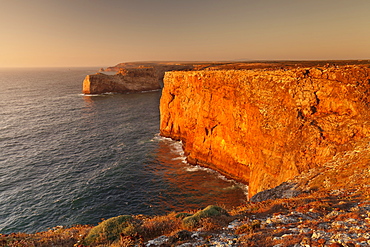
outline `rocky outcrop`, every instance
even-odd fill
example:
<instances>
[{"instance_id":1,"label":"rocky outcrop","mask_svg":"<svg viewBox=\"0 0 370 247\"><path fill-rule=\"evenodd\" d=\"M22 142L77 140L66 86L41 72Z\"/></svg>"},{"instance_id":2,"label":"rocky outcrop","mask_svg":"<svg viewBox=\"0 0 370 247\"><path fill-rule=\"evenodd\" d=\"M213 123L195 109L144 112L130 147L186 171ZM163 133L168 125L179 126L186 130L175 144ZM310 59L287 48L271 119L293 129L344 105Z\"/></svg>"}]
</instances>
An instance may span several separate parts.
<instances>
[{"instance_id":1,"label":"rocky outcrop","mask_svg":"<svg viewBox=\"0 0 370 247\"><path fill-rule=\"evenodd\" d=\"M87 75L83 82L83 94L98 94L110 92L120 93L137 92L161 89L163 86L163 78L166 71L180 70L180 71L193 69L196 65L191 63L184 63L164 62L160 63L152 62L143 62L139 63L121 63L115 66L106 68L106 69L101 68L99 73L92 75Z\"/></svg>"},{"instance_id":2,"label":"rocky outcrop","mask_svg":"<svg viewBox=\"0 0 370 247\"><path fill-rule=\"evenodd\" d=\"M272 188L309 169L321 166L338 153L353 149L356 142L370 135L370 69L365 66L343 66L339 67L318 67L269 70L265 69L249 70L229 70L174 72L167 72L164 79L164 87L160 105L161 117L160 130L162 136L184 141L184 149L189 162L212 168L230 177L249 184L249 197L261 191Z\"/></svg>"},{"instance_id":3,"label":"rocky outcrop","mask_svg":"<svg viewBox=\"0 0 370 247\"><path fill-rule=\"evenodd\" d=\"M361 140L355 142L352 149L347 151L339 152L331 159L323 165L310 170L295 177L283 183L276 187L255 194L250 200L253 202L258 202L273 199L292 198L302 194L310 195L312 193L316 192L337 195L346 191L350 191L353 193L362 193L369 189L370 177L370 138L364 138Z\"/></svg>"},{"instance_id":4,"label":"rocky outcrop","mask_svg":"<svg viewBox=\"0 0 370 247\"><path fill-rule=\"evenodd\" d=\"M133 69L122 69L114 75L109 75L101 73L98 73L94 75L87 75L83 82L83 94L99 94L109 92L123 93L132 92L137 92L153 90L161 89L161 81L156 74L155 68L135 68Z\"/></svg>"}]
</instances>

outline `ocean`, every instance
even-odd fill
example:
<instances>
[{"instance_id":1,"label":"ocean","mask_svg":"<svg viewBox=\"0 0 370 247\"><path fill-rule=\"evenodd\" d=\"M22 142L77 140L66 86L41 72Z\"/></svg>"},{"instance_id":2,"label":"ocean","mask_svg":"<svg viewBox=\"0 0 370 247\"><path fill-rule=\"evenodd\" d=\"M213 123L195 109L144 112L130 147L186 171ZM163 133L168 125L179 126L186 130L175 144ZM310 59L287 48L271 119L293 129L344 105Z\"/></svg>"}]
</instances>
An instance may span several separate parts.
<instances>
[{"instance_id":1,"label":"ocean","mask_svg":"<svg viewBox=\"0 0 370 247\"><path fill-rule=\"evenodd\" d=\"M242 185L226 179L216 172L187 164L181 147L181 143L159 136L159 109L160 91L131 94L119 94L85 95L81 94L84 75L96 73L98 68L60 68L4 69L0 70L0 233L24 232L29 233L43 231L58 225L69 226L80 224L97 224L103 219L125 214L161 215L169 212L198 209L214 204L230 208L243 204L246 200L246 187Z\"/></svg>"}]
</instances>

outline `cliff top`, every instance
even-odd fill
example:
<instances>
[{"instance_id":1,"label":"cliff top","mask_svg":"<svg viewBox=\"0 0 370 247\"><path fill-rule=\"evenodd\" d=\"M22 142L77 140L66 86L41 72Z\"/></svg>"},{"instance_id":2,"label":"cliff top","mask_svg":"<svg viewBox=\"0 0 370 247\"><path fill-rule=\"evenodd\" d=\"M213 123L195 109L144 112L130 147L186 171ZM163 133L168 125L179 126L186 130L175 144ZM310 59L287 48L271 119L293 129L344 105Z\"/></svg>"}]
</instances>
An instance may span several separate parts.
<instances>
[{"instance_id":1,"label":"cliff top","mask_svg":"<svg viewBox=\"0 0 370 247\"><path fill-rule=\"evenodd\" d=\"M226 70L235 69L261 69L265 68L272 69L286 68L309 67L318 66L316 67L330 66L359 65L370 66L370 60L312 60L308 61L228 61L203 61L205 62L199 61L154 61L130 62L120 63L102 70L105 71L118 71L121 69L126 69L142 67L154 67L177 66L188 66L189 69L194 70L200 70L209 69L213 70L220 69L228 69Z\"/></svg>"}]
</instances>

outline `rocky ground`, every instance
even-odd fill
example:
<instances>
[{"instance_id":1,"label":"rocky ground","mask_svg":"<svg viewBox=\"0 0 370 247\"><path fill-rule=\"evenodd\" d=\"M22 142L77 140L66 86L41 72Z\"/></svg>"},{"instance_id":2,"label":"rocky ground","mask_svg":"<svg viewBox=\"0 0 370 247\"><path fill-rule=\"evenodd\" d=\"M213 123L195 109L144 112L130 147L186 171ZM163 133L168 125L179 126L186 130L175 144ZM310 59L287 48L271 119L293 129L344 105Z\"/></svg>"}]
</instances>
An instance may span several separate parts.
<instances>
[{"instance_id":1,"label":"rocky ground","mask_svg":"<svg viewBox=\"0 0 370 247\"><path fill-rule=\"evenodd\" d=\"M163 219L157 225L161 225L162 230L155 233L156 237L146 238L136 235L121 235L118 242L92 244L89 246L163 246L272 246L279 247L290 246L294 247L305 246L370 246L370 166L368 157L370 144L365 141L353 151L340 154L330 163L325 167L312 171L292 180L281 186L269 191L270 196L275 193L279 198L269 199L256 196L248 203L228 212L227 216L223 215L204 219L196 228L175 227L167 222L163 227ZM90 230L92 226L79 226L83 228L67 228L57 227L47 232L35 234L20 234L2 235L0 239L0 246L82 246L83 240ZM167 221L175 220L168 215ZM164 230L162 228L174 228Z\"/></svg>"},{"instance_id":2,"label":"rocky ground","mask_svg":"<svg viewBox=\"0 0 370 247\"><path fill-rule=\"evenodd\" d=\"M164 235L141 243L125 241L115 246L229 246L308 246L370 246L370 200L363 201L356 198L355 193L351 195L342 194L319 199L311 198L290 199L280 200L251 204L242 211L230 222L221 229L209 230L200 228L193 231L181 230L171 235ZM43 243L36 241L35 237L24 236L13 235L2 236L1 246L78 246L78 240L66 242L59 242L48 241L45 235ZM56 228L49 231L49 237L53 236L52 231L56 234L65 230ZM101 246L112 246L114 245L97 245ZM74 234L78 233L76 229Z\"/></svg>"},{"instance_id":3,"label":"rocky ground","mask_svg":"<svg viewBox=\"0 0 370 247\"><path fill-rule=\"evenodd\" d=\"M237 217L221 230L217 232L206 232L201 229L187 233L188 239L177 246L294 246L370 246L370 144L369 140L361 140L353 151L339 153L329 162L325 166L311 170L275 188L256 195L248 204L231 213ZM149 241L145 246L167 246L168 237L162 237Z\"/></svg>"},{"instance_id":4,"label":"rocky ground","mask_svg":"<svg viewBox=\"0 0 370 247\"><path fill-rule=\"evenodd\" d=\"M262 214L255 214L248 217L237 219L229 223L223 230L216 232L210 232L199 230L182 234L187 237L186 240L181 241L175 245L168 244L170 237L162 236L153 240L148 241L144 246L277 246L370 246L370 234L369 230L370 222L370 201L359 203L354 202L350 200L343 200L332 203L321 201L313 201L304 206L300 206L294 210L271 210L277 212L264 215Z\"/></svg>"}]
</instances>

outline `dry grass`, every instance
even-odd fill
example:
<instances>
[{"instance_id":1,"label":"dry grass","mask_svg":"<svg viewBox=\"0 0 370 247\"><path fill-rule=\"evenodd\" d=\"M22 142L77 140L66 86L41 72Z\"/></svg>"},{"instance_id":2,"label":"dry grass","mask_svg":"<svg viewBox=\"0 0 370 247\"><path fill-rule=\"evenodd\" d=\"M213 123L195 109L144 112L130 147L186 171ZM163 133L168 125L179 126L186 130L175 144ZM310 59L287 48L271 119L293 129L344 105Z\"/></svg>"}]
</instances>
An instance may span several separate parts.
<instances>
[{"instance_id":1,"label":"dry grass","mask_svg":"<svg viewBox=\"0 0 370 247\"><path fill-rule=\"evenodd\" d=\"M77 242L82 240L85 237L92 227L86 225L84 226L76 226L66 229L62 228L58 228L52 229L48 231L32 234L20 233L15 233L7 235L0 235L0 246L19 247L27 246L38 247L48 247L52 246L59 247L63 247L74 246Z\"/></svg>"},{"instance_id":2,"label":"dry grass","mask_svg":"<svg viewBox=\"0 0 370 247\"><path fill-rule=\"evenodd\" d=\"M238 246L273 246L279 244L283 246L290 246L307 241L306 237L319 227L319 221L301 221L300 225L312 230L306 234L291 234L284 228L267 229L259 220L252 220L252 218L271 217L280 214L287 214L293 211L304 213L311 212L320 214L323 219L331 221L344 221L348 219L364 220L360 212L348 210L360 200L355 194L345 193L347 200L343 200L342 197L328 197L326 193L315 192L304 197L289 199L280 199L255 203L248 203L233 210L228 214L217 213L208 210L213 207L189 213L173 213L163 216L132 216L131 220L125 221L124 225L117 224L117 229L113 230L119 237L114 240L110 239L104 234L88 244L74 246L108 246L112 247L133 246L141 246L146 241L165 235L173 238L170 243L174 246L193 240L185 238L189 228L184 225L184 219L191 217L197 219L196 227L189 230L201 230L204 238L218 232L224 231L226 226L235 219L244 220L244 224L235 229L235 234L239 235ZM74 227L67 229L56 229L41 233L33 234L13 234L0 236L0 246L73 246L90 232L90 234L98 232L88 227ZM334 210L342 212L348 211L329 218L323 217ZM323 246L322 239L311 240L311 246ZM100 223L97 227L106 226L111 219ZM283 226L288 228L297 227L295 223ZM333 228L328 232L334 232L338 230Z\"/></svg>"},{"instance_id":3,"label":"dry grass","mask_svg":"<svg viewBox=\"0 0 370 247\"><path fill-rule=\"evenodd\" d=\"M317 179L305 184L319 187L314 191L306 192L297 197L289 199L278 199L246 204L227 213L222 208L214 206L198 211L178 213L173 213L163 216L131 216L132 220L127 221L124 225L117 224L111 229L102 227L107 225L105 220L96 227L101 228L100 235L94 240L84 246L109 246L113 247L132 246L141 246L143 242L164 235L172 237L171 244L175 245L193 240L181 237L181 232L186 236L189 231L203 230L202 237L206 238L208 233L210 237L215 233L224 231L229 222L235 219L243 221L243 225L238 227L234 233L239 235L238 246L273 246L279 244L283 246L293 246L298 243L307 241L306 236L319 229L320 224L335 221L344 221L351 219L366 222L365 217L359 212L349 210L355 205L367 205L370 198L370 186L364 186L370 184L370 165L363 161L352 166L346 165L344 169L336 168L336 172L325 173L324 171L318 175ZM27 234L21 233L5 235L0 235L0 246L16 247L21 246L61 246L65 247L72 246L83 246L81 240L89 233L95 233L91 226L78 226L66 229L62 228L34 234ZM308 212L318 215L321 220L301 221L299 226L311 229L310 233L302 234L289 234L283 230L276 229L267 229L264 225L252 220L265 218L280 214L286 215L293 211L305 214ZM311 239L310 246L325 246L325 239ZM363 171L357 181L348 178L354 178L354 168ZM333 227L326 232L334 233L341 230ZM329 181L329 187L322 186L323 181ZM332 211L340 212L340 214L329 214L333 216L325 217ZM115 238L113 239L108 236L114 231ZM347 181L346 187L339 187L338 184L344 185ZM365 237L356 241L366 241ZM284 227L297 227L285 225ZM367 231L361 229L357 232Z\"/></svg>"},{"instance_id":4,"label":"dry grass","mask_svg":"<svg viewBox=\"0 0 370 247\"><path fill-rule=\"evenodd\" d=\"M338 215L335 219L335 221L343 221L353 218L351 219L362 220L364 219L362 218L360 213L356 212L349 212L351 213L346 213Z\"/></svg>"},{"instance_id":5,"label":"dry grass","mask_svg":"<svg viewBox=\"0 0 370 247\"><path fill-rule=\"evenodd\" d=\"M140 216L118 216L103 221L94 227L90 226L81 226L64 229L60 228L44 232L33 234L20 233L7 235L0 235L0 246L19 247L24 246L41 247L58 246L56 247L81 246L97 246L101 247L106 246L114 247L131 246L141 246L143 242L163 235L172 236L185 229L184 219L191 217L195 218L196 226L201 228L205 231L215 231L220 230L228 224L233 218L227 215L225 210L216 206L210 206L205 209L194 212L184 213L173 213L163 216L146 217Z\"/></svg>"},{"instance_id":6,"label":"dry grass","mask_svg":"<svg viewBox=\"0 0 370 247\"><path fill-rule=\"evenodd\" d=\"M241 247L247 247L264 246L266 247L270 246L274 246L272 245L271 245L273 241L272 238L272 236L264 232L260 231L253 234L241 235L243 236L239 238L240 246Z\"/></svg>"},{"instance_id":7,"label":"dry grass","mask_svg":"<svg viewBox=\"0 0 370 247\"><path fill-rule=\"evenodd\" d=\"M261 222L258 220L255 220L251 221L247 224L245 224L239 227L235 232L237 234L246 234L246 233L250 234L254 232L256 231L254 230L261 228Z\"/></svg>"},{"instance_id":8,"label":"dry grass","mask_svg":"<svg viewBox=\"0 0 370 247\"><path fill-rule=\"evenodd\" d=\"M202 219L200 222L201 230L204 231L215 231L220 230L224 227L228 225L228 223L232 221L233 217L222 215L220 216L210 217Z\"/></svg>"},{"instance_id":9,"label":"dry grass","mask_svg":"<svg viewBox=\"0 0 370 247\"><path fill-rule=\"evenodd\" d=\"M175 213L171 213L171 214L164 216L156 216L150 219L148 219L142 222L141 226L137 229L137 232L142 235L145 240L151 239L162 235L168 235L172 233L181 229L181 219L177 218Z\"/></svg>"},{"instance_id":10,"label":"dry grass","mask_svg":"<svg viewBox=\"0 0 370 247\"><path fill-rule=\"evenodd\" d=\"M202 221L207 222L206 218L207 219L217 219L217 217L225 216L229 216L229 215L226 210L218 206L211 205L202 210L197 211L196 213L190 216L184 218L182 221L183 228L190 230L196 229L201 227Z\"/></svg>"}]
</instances>

